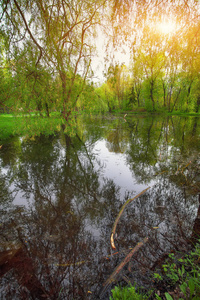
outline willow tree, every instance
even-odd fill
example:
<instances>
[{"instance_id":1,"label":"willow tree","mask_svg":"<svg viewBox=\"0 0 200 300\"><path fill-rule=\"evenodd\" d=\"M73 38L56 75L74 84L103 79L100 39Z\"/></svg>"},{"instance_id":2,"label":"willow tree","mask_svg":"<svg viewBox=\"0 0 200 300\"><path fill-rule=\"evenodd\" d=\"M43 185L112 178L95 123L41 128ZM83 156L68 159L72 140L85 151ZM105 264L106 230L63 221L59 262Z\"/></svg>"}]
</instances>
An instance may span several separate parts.
<instances>
[{"instance_id":1,"label":"willow tree","mask_svg":"<svg viewBox=\"0 0 200 300\"><path fill-rule=\"evenodd\" d=\"M10 96L10 88L12 84L12 76L8 63L5 59L6 51L6 41L3 35L0 34L0 112L6 111L10 111L9 110L8 106L10 106L8 102L9 102Z\"/></svg>"},{"instance_id":2,"label":"willow tree","mask_svg":"<svg viewBox=\"0 0 200 300\"><path fill-rule=\"evenodd\" d=\"M82 0L67 0L63 1L57 0L51 1L41 0L35 1L31 0L27 1L17 0L11 1L2 1L1 8L1 12L2 30L9 35L10 43L10 55L16 53L16 49L20 51L27 48L27 44L31 42L33 46L31 50L29 46L28 51L32 51L35 58L34 68L26 76L30 76L37 73L38 69L45 68L52 74L52 80L59 76L61 84L61 99L59 99L58 108L61 112L64 119L67 120L74 108L85 85L86 80L91 74L91 59L94 52L94 39L96 26L100 23L101 14L106 2L105 0L88 1ZM77 77L83 77L83 79L77 93L75 89Z\"/></svg>"},{"instance_id":3,"label":"willow tree","mask_svg":"<svg viewBox=\"0 0 200 300\"><path fill-rule=\"evenodd\" d=\"M153 1L147 0L142 1L136 0L114 0L113 7L112 21L110 25L114 34L114 38L110 39L109 43L113 42L114 50L125 44L131 49L131 53L134 53L131 58L132 66L131 66L133 77L133 90L136 96L135 84L140 93L140 83L145 81L149 83L149 93L148 98L155 110L155 100L157 100L154 94L158 92L157 83L159 79L163 86L163 105L170 111L176 107L183 91L183 85L187 86L186 101L186 105L190 105L192 87L195 82L195 79L198 72L197 68L200 52L198 47L200 22L199 21L199 2L195 0L170 0L172 1L158 0ZM184 83L180 77L181 69L185 71ZM171 28L171 32L167 31L167 26ZM140 80L138 85L138 75ZM174 28L171 27L174 22ZM161 29L159 34L157 33Z\"/></svg>"},{"instance_id":4,"label":"willow tree","mask_svg":"<svg viewBox=\"0 0 200 300\"><path fill-rule=\"evenodd\" d=\"M158 0L153 1L147 0L141 1L135 0L36 0L1 0L0 13L1 31L8 41L9 52L7 52L11 65L12 70L11 74L15 76L17 84L16 88L21 87L23 91L27 91L31 96L34 91L35 99L41 97L42 81L48 84L43 88L48 89L49 83L49 74L52 81L57 83L59 87L55 101L48 106L56 105L65 120L68 120L80 97L85 88L87 79L92 74L91 67L91 62L94 54L96 29L99 24L104 25L106 31L110 36L109 45L112 39L113 48L120 48L123 44L127 43L131 49L133 40L136 40L136 46L140 45L139 41L143 42L141 34L142 30L145 30L145 26L155 21L161 21L165 17L176 16L176 21L180 23L183 28L189 28L192 21L199 29L198 17L199 13L198 6L198 2L194 0L170 0L172 1ZM150 69L146 67L146 77L148 74L152 86L150 93L152 102L154 107L154 79L149 74ZM23 53L27 58L31 56L31 61L26 61L25 68L18 58ZM177 34L176 38L178 41L183 31L181 29ZM105 15L109 16L104 23ZM41 108L43 109L47 108L48 104ZM38 105L30 105L34 108ZM21 71L17 73L18 67ZM40 103L42 99L39 99L39 108ZM190 44L194 42L190 39ZM46 102L49 97L45 97ZM109 30L109 25L112 30Z\"/></svg>"}]
</instances>

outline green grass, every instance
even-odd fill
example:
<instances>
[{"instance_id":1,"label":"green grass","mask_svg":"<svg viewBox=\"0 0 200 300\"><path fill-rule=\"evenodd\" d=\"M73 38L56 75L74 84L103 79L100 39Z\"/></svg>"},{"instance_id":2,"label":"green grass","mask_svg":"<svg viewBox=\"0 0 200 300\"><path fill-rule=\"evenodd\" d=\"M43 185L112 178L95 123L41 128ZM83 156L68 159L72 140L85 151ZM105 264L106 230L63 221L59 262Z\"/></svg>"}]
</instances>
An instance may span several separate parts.
<instances>
[{"instance_id":1,"label":"green grass","mask_svg":"<svg viewBox=\"0 0 200 300\"><path fill-rule=\"evenodd\" d=\"M15 129L17 124L15 119L12 115L8 114L1 114L0 117L0 140L5 140L12 136L13 136L14 132Z\"/></svg>"},{"instance_id":2,"label":"green grass","mask_svg":"<svg viewBox=\"0 0 200 300\"><path fill-rule=\"evenodd\" d=\"M32 115L24 116L14 116L10 114L0 114L0 141L1 143L11 137L17 135L25 135L30 137L42 134L44 134L48 135L53 134L57 131L60 131L62 120L57 116L56 116L49 118L43 118L36 116Z\"/></svg>"}]
</instances>

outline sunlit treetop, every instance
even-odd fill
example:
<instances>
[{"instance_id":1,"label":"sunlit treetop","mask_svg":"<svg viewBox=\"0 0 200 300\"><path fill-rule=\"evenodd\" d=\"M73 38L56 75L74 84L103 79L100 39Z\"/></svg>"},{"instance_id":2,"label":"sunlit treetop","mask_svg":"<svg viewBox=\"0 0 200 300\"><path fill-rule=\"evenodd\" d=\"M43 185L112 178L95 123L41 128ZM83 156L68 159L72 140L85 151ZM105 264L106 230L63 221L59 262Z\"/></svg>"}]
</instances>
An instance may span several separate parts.
<instances>
[{"instance_id":1,"label":"sunlit treetop","mask_svg":"<svg viewBox=\"0 0 200 300\"><path fill-rule=\"evenodd\" d=\"M141 1L137 0L116 0L113 2L112 25L114 30L116 40L124 42L136 36L141 36L141 31L147 26L152 26L152 29L160 30L160 33L165 34L177 33L179 36L185 32L194 24L200 28L200 22L199 18L200 14L200 5L199 1L195 0L173 0L169 1L161 0L145 0Z\"/></svg>"}]
</instances>

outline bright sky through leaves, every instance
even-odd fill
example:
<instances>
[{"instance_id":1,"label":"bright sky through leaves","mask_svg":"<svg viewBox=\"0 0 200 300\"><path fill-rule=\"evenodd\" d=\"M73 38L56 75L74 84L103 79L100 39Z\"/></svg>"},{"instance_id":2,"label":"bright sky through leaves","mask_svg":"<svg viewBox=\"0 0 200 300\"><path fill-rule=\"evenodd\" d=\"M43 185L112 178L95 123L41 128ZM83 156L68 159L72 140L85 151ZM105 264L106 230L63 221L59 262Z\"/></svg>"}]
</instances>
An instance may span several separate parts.
<instances>
[{"instance_id":1,"label":"bright sky through leaves","mask_svg":"<svg viewBox=\"0 0 200 300\"><path fill-rule=\"evenodd\" d=\"M169 21L165 21L158 23L156 23L156 26L159 31L164 34L169 34L174 32L175 30L176 32L177 26L176 22L172 20L167 20Z\"/></svg>"}]
</instances>

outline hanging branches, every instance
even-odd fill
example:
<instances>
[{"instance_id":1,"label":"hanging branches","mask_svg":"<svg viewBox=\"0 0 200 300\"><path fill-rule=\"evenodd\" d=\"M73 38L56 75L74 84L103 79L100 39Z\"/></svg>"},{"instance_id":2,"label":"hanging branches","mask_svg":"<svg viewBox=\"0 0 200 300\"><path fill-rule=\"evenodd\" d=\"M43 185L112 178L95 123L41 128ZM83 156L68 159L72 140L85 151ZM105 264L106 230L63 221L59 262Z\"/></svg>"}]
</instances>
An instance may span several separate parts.
<instances>
[{"instance_id":1,"label":"hanging branches","mask_svg":"<svg viewBox=\"0 0 200 300\"><path fill-rule=\"evenodd\" d=\"M25 16L20 7L17 1L15 0L14 0L15 6L16 4L17 9L19 12L23 20L25 27L29 34L32 40L37 47L40 51L40 54L36 63L36 67L37 66L41 58L43 53L43 49L42 48L38 43L36 39L34 37L27 23Z\"/></svg>"}]
</instances>

